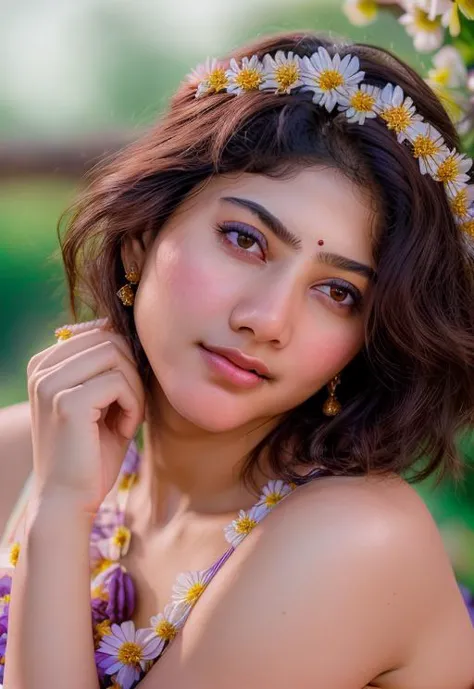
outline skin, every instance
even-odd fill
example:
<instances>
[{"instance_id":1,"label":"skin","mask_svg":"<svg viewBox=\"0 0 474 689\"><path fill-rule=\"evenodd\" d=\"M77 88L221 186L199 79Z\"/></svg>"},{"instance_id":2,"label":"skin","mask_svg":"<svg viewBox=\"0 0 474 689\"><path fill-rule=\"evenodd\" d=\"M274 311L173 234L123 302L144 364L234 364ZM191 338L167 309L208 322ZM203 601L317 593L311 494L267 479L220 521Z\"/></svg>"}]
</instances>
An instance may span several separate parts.
<instances>
[{"instance_id":1,"label":"skin","mask_svg":"<svg viewBox=\"0 0 474 689\"><path fill-rule=\"evenodd\" d=\"M283 181L245 175L214 179L180 207L155 240L131 241L123 249L124 267L137 263L141 277L134 308L137 331L155 375L149 406L126 343L113 332L92 329L37 354L28 366L36 486L28 515L27 534L14 580L5 689L51 689L59 676L68 676L68 689L97 689L91 646L87 550L92 516L115 481L127 442L144 418L145 444L142 475L131 495L126 517L133 534L131 549L123 561L136 582L139 603L133 619L140 628L169 600L173 581L180 571L208 567L226 548L221 528L256 499L238 478L245 455L286 412L322 387L346 366L363 345L363 310L353 309L346 292L329 288L332 280L342 280L367 295L371 285L369 277L322 262L323 250L371 267L375 220L370 199L336 171L312 168ZM295 491L251 533L206 590L177 640L142 682L144 689L165 685L171 689L286 687L348 689L376 686L388 689L468 689L473 676L474 634L435 525L415 491L396 476L383 478L324 478ZM265 361L274 378L251 390L236 389L221 379L204 363L197 343L236 347ZM223 196L250 200L264 206L300 239L300 252L288 247L242 204L218 201ZM265 236L268 247L263 253L251 242L242 250L223 242L214 225L239 221ZM68 600L68 618L64 616L63 600Z\"/></svg>"}]
</instances>

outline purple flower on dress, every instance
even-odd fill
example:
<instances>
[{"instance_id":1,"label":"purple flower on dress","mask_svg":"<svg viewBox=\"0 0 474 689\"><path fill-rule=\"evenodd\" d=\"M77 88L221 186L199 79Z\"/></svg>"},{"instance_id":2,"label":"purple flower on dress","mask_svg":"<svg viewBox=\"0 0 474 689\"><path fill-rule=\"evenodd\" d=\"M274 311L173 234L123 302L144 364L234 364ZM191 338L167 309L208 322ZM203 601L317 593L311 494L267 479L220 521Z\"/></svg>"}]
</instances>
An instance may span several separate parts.
<instances>
[{"instance_id":1,"label":"purple flower on dress","mask_svg":"<svg viewBox=\"0 0 474 689\"><path fill-rule=\"evenodd\" d=\"M114 623L121 623L131 618L135 608L135 591L133 581L129 575L122 567L118 567L113 573L108 583L108 589L109 599L106 608L106 617Z\"/></svg>"},{"instance_id":2,"label":"purple flower on dress","mask_svg":"<svg viewBox=\"0 0 474 689\"><path fill-rule=\"evenodd\" d=\"M467 607L468 612L470 616L471 621L474 627L474 595L467 587L460 585L460 590Z\"/></svg>"},{"instance_id":3,"label":"purple flower on dress","mask_svg":"<svg viewBox=\"0 0 474 689\"><path fill-rule=\"evenodd\" d=\"M109 618L106 611L107 609L108 601L102 598L92 598L91 602L92 616L92 620L94 625L104 621L104 620Z\"/></svg>"},{"instance_id":4,"label":"purple flower on dress","mask_svg":"<svg viewBox=\"0 0 474 689\"><path fill-rule=\"evenodd\" d=\"M163 641L155 634L153 629L140 629L136 631L133 621L127 621L119 625L113 624L111 628L111 634L103 637L97 653L104 654L108 657L99 661L99 669L110 675L116 674L116 683L123 689L130 689L135 682L139 680L146 667L147 661L155 659L159 655Z\"/></svg>"},{"instance_id":5,"label":"purple flower on dress","mask_svg":"<svg viewBox=\"0 0 474 689\"><path fill-rule=\"evenodd\" d=\"M7 633L0 634L0 683L3 683L4 675L4 660L6 649L7 637Z\"/></svg>"}]
</instances>

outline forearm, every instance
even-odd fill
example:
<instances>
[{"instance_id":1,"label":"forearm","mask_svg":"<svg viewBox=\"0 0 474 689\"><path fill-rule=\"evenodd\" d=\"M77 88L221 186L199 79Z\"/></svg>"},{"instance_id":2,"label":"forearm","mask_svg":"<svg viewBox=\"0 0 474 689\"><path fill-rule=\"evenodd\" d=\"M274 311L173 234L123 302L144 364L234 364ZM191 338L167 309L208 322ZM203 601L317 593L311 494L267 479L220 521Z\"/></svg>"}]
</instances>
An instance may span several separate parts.
<instances>
[{"instance_id":1,"label":"forearm","mask_svg":"<svg viewBox=\"0 0 474 689\"><path fill-rule=\"evenodd\" d=\"M89 541L91 518L76 509L70 495L58 493L35 502L14 578L11 600L5 671L5 689L54 689L66 683L69 689L95 689L99 687L95 663L90 604Z\"/></svg>"}]
</instances>

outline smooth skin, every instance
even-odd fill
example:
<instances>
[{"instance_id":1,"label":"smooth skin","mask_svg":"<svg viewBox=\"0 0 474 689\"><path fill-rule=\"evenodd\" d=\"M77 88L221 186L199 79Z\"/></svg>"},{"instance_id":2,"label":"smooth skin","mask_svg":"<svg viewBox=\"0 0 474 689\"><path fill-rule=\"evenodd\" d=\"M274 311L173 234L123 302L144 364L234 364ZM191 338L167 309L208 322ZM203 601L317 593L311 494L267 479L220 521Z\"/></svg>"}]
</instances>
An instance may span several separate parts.
<instances>
[{"instance_id":1,"label":"smooth skin","mask_svg":"<svg viewBox=\"0 0 474 689\"><path fill-rule=\"evenodd\" d=\"M133 619L140 628L168 602L178 572L206 567L226 549L221 528L256 500L237 475L247 452L278 422L282 414L315 393L344 368L363 345L363 298L371 288L372 244L376 223L372 201L337 171L313 167L282 181L253 175L214 178L181 206L153 242L149 236L125 243L122 258L127 269L134 260L142 273L134 307L137 331L155 375L149 407L129 347L117 333L96 328L38 353L28 365L28 381L36 484L29 511L28 530L15 576L4 689L53 689L67 679L68 689L97 689L90 624L88 542L92 516L113 485L130 438L145 419L142 478L132 493L126 517L134 538L124 562L136 582L139 603ZM203 594L180 635L140 684L144 689L281 688L361 689L366 686L403 689L470 689L474 675L474 634L437 529L418 495L400 477L323 478L295 491L250 534ZM229 384L207 366L198 347L203 343L236 347L266 362L273 379L249 391ZM297 237L299 247L288 245L281 237L282 224ZM272 229L255 203L280 220ZM242 236L242 228L253 233L255 242Z\"/></svg>"}]
</instances>

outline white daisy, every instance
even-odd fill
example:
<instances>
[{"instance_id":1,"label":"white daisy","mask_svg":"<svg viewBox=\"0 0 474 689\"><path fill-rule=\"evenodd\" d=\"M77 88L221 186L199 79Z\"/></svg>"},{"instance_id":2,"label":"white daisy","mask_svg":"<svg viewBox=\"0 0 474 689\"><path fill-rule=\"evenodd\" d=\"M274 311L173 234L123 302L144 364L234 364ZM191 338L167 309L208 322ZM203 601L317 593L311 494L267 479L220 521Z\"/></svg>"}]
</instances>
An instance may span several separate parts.
<instances>
[{"instance_id":1,"label":"white daisy","mask_svg":"<svg viewBox=\"0 0 474 689\"><path fill-rule=\"evenodd\" d=\"M450 151L448 156L442 160L435 173L434 178L436 181L443 182L446 190L451 198L456 196L457 192L465 187L470 178L467 172L471 169L473 161L465 155L458 153L455 149Z\"/></svg>"},{"instance_id":2,"label":"white daisy","mask_svg":"<svg viewBox=\"0 0 474 689\"><path fill-rule=\"evenodd\" d=\"M321 47L310 57L304 56L301 61L302 81L304 85L304 90L309 90L313 92L313 102L325 106L330 113L339 101L341 90L356 86L363 80L365 73L359 70L359 60L356 56L346 55L342 60L338 53L332 59L325 47Z\"/></svg>"},{"instance_id":3,"label":"white daisy","mask_svg":"<svg viewBox=\"0 0 474 689\"><path fill-rule=\"evenodd\" d=\"M279 93L290 93L292 89L296 88L302 85L301 74L300 58L291 51L286 54L282 51L277 51L274 58L268 54L263 57L264 80L260 86L261 90L271 89Z\"/></svg>"},{"instance_id":4,"label":"white daisy","mask_svg":"<svg viewBox=\"0 0 474 689\"><path fill-rule=\"evenodd\" d=\"M242 58L240 67L233 57L230 62L230 67L226 72L226 76L229 82L227 92L235 94L241 94L249 91L258 90L263 82L264 78L263 65L255 54L250 59L247 57Z\"/></svg>"},{"instance_id":5,"label":"white daisy","mask_svg":"<svg viewBox=\"0 0 474 689\"><path fill-rule=\"evenodd\" d=\"M212 93L216 93L225 90L228 84L228 80L226 76L226 69L217 59L208 57L205 63L197 66L187 77L188 81L194 86L196 86L196 98Z\"/></svg>"},{"instance_id":6,"label":"white daisy","mask_svg":"<svg viewBox=\"0 0 474 689\"><path fill-rule=\"evenodd\" d=\"M375 21L378 15L378 3L374 0L345 0L343 7L343 11L351 23L358 26L365 26Z\"/></svg>"},{"instance_id":7,"label":"white daisy","mask_svg":"<svg viewBox=\"0 0 474 689\"><path fill-rule=\"evenodd\" d=\"M104 559L113 561L117 561L123 556L127 554L131 539L131 531L124 525L117 526L112 535L108 538L98 541L97 548Z\"/></svg>"},{"instance_id":8,"label":"white daisy","mask_svg":"<svg viewBox=\"0 0 474 689\"><path fill-rule=\"evenodd\" d=\"M449 200L451 208L457 222L461 224L470 221L474 216L474 184L465 185L461 188L452 196L448 191Z\"/></svg>"},{"instance_id":9,"label":"white daisy","mask_svg":"<svg viewBox=\"0 0 474 689\"><path fill-rule=\"evenodd\" d=\"M377 105L380 92L380 89L374 86L366 84L361 84L354 89L350 89L346 93L342 94L340 99L339 110L345 112L349 122L354 123L364 124L366 118L375 118L377 115Z\"/></svg>"},{"instance_id":10,"label":"white daisy","mask_svg":"<svg viewBox=\"0 0 474 689\"><path fill-rule=\"evenodd\" d=\"M204 591L210 579L209 570L204 570L200 571L193 571L182 573L178 576L172 590L172 600L175 605L182 606L179 611L188 612L194 606Z\"/></svg>"},{"instance_id":11,"label":"white daisy","mask_svg":"<svg viewBox=\"0 0 474 689\"><path fill-rule=\"evenodd\" d=\"M413 37L415 49L420 52L431 52L441 47L444 37L444 30L439 16L431 19L427 11L421 8L415 0L406 2L407 11L399 18L399 22L404 25L408 34Z\"/></svg>"},{"instance_id":12,"label":"white daisy","mask_svg":"<svg viewBox=\"0 0 474 689\"><path fill-rule=\"evenodd\" d=\"M176 636L179 630L184 624L185 619L183 607L180 605L169 603L165 607L164 612L150 618L150 625L154 630L155 634L161 639L162 643L160 650L160 653L166 643L172 641Z\"/></svg>"},{"instance_id":13,"label":"white daisy","mask_svg":"<svg viewBox=\"0 0 474 689\"><path fill-rule=\"evenodd\" d=\"M283 481L283 480L280 479L276 480L272 480L266 485L263 488L257 505L263 505L270 509L271 509L283 499L287 495L292 492L291 486Z\"/></svg>"},{"instance_id":14,"label":"white daisy","mask_svg":"<svg viewBox=\"0 0 474 689\"><path fill-rule=\"evenodd\" d=\"M440 15L443 15L452 8L452 0L417 0L418 6L425 11L430 19L433 19Z\"/></svg>"},{"instance_id":15,"label":"white daisy","mask_svg":"<svg viewBox=\"0 0 474 689\"><path fill-rule=\"evenodd\" d=\"M410 129L408 137L413 146L413 156L419 160L420 170L422 174L428 174L434 177L438 169L441 162L449 155L449 151L441 135L431 124L424 122L416 122Z\"/></svg>"},{"instance_id":16,"label":"white daisy","mask_svg":"<svg viewBox=\"0 0 474 689\"><path fill-rule=\"evenodd\" d=\"M438 87L455 88L465 87L467 83L468 73L465 63L459 51L453 45L446 45L434 55L432 60L434 67L428 71L428 75L426 80L429 85Z\"/></svg>"},{"instance_id":17,"label":"white daisy","mask_svg":"<svg viewBox=\"0 0 474 689\"><path fill-rule=\"evenodd\" d=\"M381 118L385 121L387 128L394 131L397 135L398 142L401 143L408 138L408 133L410 129L415 123L424 121L421 115L417 114L411 98L405 96L401 87L397 85L395 86L389 83L380 91L378 101L376 108Z\"/></svg>"},{"instance_id":18,"label":"white daisy","mask_svg":"<svg viewBox=\"0 0 474 689\"><path fill-rule=\"evenodd\" d=\"M229 524L224 530L225 538L235 549L241 542L269 512L269 509L263 505L255 505L248 511L240 510L238 517Z\"/></svg>"}]
</instances>

